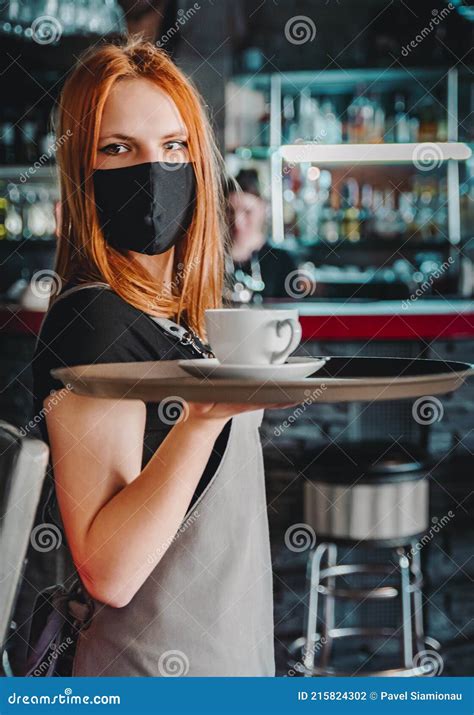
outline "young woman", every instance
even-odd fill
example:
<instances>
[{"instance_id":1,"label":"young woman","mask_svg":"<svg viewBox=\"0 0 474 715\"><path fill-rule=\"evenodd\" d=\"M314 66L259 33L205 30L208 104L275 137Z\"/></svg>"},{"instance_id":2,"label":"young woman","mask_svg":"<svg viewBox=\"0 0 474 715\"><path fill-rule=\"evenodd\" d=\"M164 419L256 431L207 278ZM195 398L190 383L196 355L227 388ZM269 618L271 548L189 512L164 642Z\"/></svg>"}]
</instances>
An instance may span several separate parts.
<instances>
[{"instance_id":1,"label":"young woman","mask_svg":"<svg viewBox=\"0 0 474 715\"><path fill-rule=\"evenodd\" d=\"M220 164L197 92L164 52L134 37L123 45L104 45L82 57L65 84L59 103L57 137L66 137L58 149L62 212L55 271L63 289L50 305L36 346L34 373L37 411L44 415L43 434L50 444L57 498L67 540L78 574L94 606L92 621L80 633L74 661L73 676L270 676L274 674L271 567L259 427L263 412L259 405L187 404L177 420L170 405L79 397L51 377L50 369L62 365L206 357L203 326L204 310L221 305L223 244Z\"/></svg>"}]
</instances>

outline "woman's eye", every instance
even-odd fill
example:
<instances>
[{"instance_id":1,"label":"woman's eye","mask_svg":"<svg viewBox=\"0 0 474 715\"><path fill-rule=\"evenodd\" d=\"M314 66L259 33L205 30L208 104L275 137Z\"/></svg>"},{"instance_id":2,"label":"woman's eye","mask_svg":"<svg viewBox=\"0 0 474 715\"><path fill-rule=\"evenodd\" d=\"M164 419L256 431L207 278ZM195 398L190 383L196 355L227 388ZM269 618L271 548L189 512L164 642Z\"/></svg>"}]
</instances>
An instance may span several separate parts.
<instances>
[{"instance_id":1,"label":"woman's eye","mask_svg":"<svg viewBox=\"0 0 474 715\"><path fill-rule=\"evenodd\" d=\"M128 151L128 149L125 145L112 143L100 149L100 151L106 154L115 155L123 153L127 151Z\"/></svg>"},{"instance_id":2,"label":"woman's eye","mask_svg":"<svg viewBox=\"0 0 474 715\"><path fill-rule=\"evenodd\" d=\"M175 140L177 141L173 141L167 142L164 146L165 153L171 156L187 156L187 148L188 146L186 141L181 141Z\"/></svg>"}]
</instances>

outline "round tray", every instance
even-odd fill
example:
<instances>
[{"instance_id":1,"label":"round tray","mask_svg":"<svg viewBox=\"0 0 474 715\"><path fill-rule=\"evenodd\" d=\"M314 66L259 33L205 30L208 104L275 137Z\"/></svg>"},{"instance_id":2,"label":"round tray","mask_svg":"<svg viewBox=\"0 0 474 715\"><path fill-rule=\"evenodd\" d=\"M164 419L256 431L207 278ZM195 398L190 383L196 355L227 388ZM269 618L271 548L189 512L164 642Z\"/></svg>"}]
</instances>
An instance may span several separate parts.
<instances>
[{"instance_id":1,"label":"round tray","mask_svg":"<svg viewBox=\"0 0 474 715\"><path fill-rule=\"evenodd\" d=\"M191 377L174 361L96 364L52 369L51 374L80 395L120 399L137 399L146 402L156 402L172 396L191 402L247 402L259 404L288 403L348 402L352 401L363 402L414 398L451 392L459 388L467 377L474 374L474 366L466 363L448 361L400 358L350 357L332 357L325 365L313 375L304 379L280 381L263 381L235 379L214 379Z\"/></svg>"}]
</instances>

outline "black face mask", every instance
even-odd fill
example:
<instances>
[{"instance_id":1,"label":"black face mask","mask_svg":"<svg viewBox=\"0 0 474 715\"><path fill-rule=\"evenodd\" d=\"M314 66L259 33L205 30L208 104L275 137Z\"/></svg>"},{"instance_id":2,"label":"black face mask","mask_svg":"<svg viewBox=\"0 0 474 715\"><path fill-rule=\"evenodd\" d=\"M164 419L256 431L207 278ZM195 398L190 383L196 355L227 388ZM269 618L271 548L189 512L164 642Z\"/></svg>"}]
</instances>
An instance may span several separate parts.
<instances>
[{"instance_id":1,"label":"black face mask","mask_svg":"<svg viewBox=\"0 0 474 715\"><path fill-rule=\"evenodd\" d=\"M116 169L98 170L93 172L95 198L99 219L105 240L114 248L130 250L149 255L164 253L184 237L191 223L195 202L195 175L192 163L176 163L154 162L129 166Z\"/></svg>"}]
</instances>

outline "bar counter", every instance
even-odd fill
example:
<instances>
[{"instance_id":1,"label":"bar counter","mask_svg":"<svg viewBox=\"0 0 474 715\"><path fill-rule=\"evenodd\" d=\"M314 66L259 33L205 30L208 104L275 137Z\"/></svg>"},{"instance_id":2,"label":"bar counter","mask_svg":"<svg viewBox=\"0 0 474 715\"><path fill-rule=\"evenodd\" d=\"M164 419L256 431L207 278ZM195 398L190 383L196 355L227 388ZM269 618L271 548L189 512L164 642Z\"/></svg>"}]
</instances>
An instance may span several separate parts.
<instances>
[{"instance_id":1,"label":"bar counter","mask_svg":"<svg viewBox=\"0 0 474 715\"><path fill-rule=\"evenodd\" d=\"M279 308L298 309L303 330L303 341L319 340L340 341L368 340L372 341L401 340L467 339L474 336L474 300L462 300L453 298L433 299L420 299L409 301L322 301L306 300L293 302L274 300L265 301L264 307L268 308L273 305ZM11 335L37 335L44 315L42 311L26 310L14 304L0 304L0 333Z\"/></svg>"}]
</instances>

